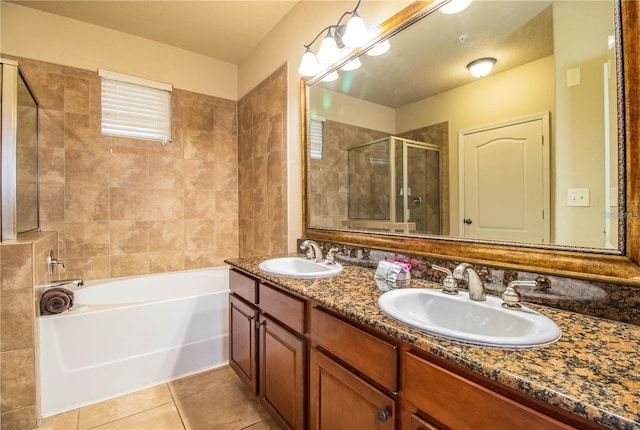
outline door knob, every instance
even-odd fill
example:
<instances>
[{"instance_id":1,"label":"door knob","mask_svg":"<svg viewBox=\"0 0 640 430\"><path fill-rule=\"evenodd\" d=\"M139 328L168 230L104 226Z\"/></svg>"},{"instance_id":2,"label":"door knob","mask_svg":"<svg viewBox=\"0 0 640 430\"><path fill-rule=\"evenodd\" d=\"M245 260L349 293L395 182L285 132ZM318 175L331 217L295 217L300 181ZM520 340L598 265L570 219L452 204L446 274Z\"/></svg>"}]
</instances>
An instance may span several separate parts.
<instances>
[{"instance_id":1,"label":"door knob","mask_svg":"<svg viewBox=\"0 0 640 430\"><path fill-rule=\"evenodd\" d=\"M472 224L472 220L470 219L464 219L463 222L468 225Z\"/></svg>"}]
</instances>

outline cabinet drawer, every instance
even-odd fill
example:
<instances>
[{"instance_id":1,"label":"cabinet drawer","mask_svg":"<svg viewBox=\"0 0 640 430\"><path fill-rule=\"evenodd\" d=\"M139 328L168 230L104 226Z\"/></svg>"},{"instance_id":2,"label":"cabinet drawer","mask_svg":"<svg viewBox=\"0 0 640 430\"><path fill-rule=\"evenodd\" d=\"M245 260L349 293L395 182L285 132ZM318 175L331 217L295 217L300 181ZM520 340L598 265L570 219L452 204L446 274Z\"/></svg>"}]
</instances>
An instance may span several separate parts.
<instances>
[{"instance_id":1,"label":"cabinet drawer","mask_svg":"<svg viewBox=\"0 0 640 430\"><path fill-rule=\"evenodd\" d=\"M319 308L311 308L311 338L313 342L358 371L392 392L398 392L398 347L364 331L325 312Z\"/></svg>"},{"instance_id":2,"label":"cabinet drawer","mask_svg":"<svg viewBox=\"0 0 640 430\"><path fill-rule=\"evenodd\" d=\"M540 430L572 429L572 427L546 416L541 413L490 390L410 353L405 353L402 380L405 399L425 413L448 427L461 430L466 429L494 428Z\"/></svg>"},{"instance_id":3,"label":"cabinet drawer","mask_svg":"<svg viewBox=\"0 0 640 430\"><path fill-rule=\"evenodd\" d=\"M300 334L304 334L305 312L304 314L305 304L304 300L289 295L277 289L264 284L260 284L260 307L264 313L269 315Z\"/></svg>"},{"instance_id":4,"label":"cabinet drawer","mask_svg":"<svg viewBox=\"0 0 640 430\"><path fill-rule=\"evenodd\" d=\"M229 282L230 290L235 294L253 304L258 304L258 295L257 282L255 279L240 273L234 270L230 270L229 275Z\"/></svg>"}]
</instances>

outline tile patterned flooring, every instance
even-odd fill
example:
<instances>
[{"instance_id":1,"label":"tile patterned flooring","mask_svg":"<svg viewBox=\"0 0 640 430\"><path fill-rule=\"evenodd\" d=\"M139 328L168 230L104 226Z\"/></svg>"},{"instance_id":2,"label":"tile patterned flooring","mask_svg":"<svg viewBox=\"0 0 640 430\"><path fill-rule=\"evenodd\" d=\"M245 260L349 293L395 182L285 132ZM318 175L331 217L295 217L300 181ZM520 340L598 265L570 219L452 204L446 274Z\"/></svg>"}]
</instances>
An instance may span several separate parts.
<instances>
[{"instance_id":1,"label":"tile patterned flooring","mask_svg":"<svg viewBox=\"0 0 640 430\"><path fill-rule=\"evenodd\" d=\"M279 428L257 401L248 391L229 366L224 366L102 402L43 419L38 430L87 430L91 429L110 430L229 430L275 430Z\"/></svg>"}]
</instances>

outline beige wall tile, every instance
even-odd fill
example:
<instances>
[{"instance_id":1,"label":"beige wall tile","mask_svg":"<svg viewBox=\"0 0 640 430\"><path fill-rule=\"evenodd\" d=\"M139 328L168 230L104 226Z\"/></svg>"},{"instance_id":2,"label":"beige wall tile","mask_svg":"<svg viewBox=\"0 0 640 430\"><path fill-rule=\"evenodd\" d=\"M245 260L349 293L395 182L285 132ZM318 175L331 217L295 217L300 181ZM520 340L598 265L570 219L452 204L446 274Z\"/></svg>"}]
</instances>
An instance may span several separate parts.
<instances>
[{"instance_id":1,"label":"beige wall tile","mask_svg":"<svg viewBox=\"0 0 640 430\"><path fill-rule=\"evenodd\" d=\"M120 220L137 220L141 221L147 219L148 209L148 194L146 189L142 188L136 188L112 187L110 190L110 217L111 221Z\"/></svg>"},{"instance_id":2,"label":"beige wall tile","mask_svg":"<svg viewBox=\"0 0 640 430\"><path fill-rule=\"evenodd\" d=\"M78 113L82 114L88 112L89 108L89 80L67 75L65 77L64 100L64 112Z\"/></svg>"},{"instance_id":3,"label":"beige wall tile","mask_svg":"<svg viewBox=\"0 0 640 430\"><path fill-rule=\"evenodd\" d=\"M145 253L149 251L149 237L150 229L149 222L145 221L124 221L120 222L114 222L110 223L110 255L117 255L130 254Z\"/></svg>"},{"instance_id":4,"label":"beige wall tile","mask_svg":"<svg viewBox=\"0 0 640 430\"><path fill-rule=\"evenodd\" d=\"M184 167L185 189L197 189L208 190L215 189L216 183L216 174L215 172L216 164L205 162L201 160L184 160Z\"/></svg>"},{"instance_id":5,"label":"beige wall tile","mask_svg":"<svg viewBox=\"0 0 640 430\"><path fill-rule=\"evenodd\" d=\"M65 152L65 165L64 176L66 185L75 185L101 187L105 187L109 185L109 160L114 157L109 157L109 152L99 152L83 150L77 150L67 149Z\"/></svg>"},{"instance_id":6,"label":"beige wall tile","mask_svg":"<svg viewBox=\"0 0 640 430\"><path fill-rule=\"evenodd\" d=\"M40 148L64 148L64 112L60 110L45 109L40 106L38 120L38 127L39 131L38 140L38 144Z\"/></svg>"},{"instance_id":7,"label":"beige wall tile","mask_svg":"<svg viewBox=\"0 0 640 430\"><path fill-rule=\"evenodd\" d=\"M18 290L33 287L32 249L30 244L16 244L14 245L4 245L0 247L1 258L0 260L1 264L0 268L1 272L1 290Z\"/></svg>"},{"instance_id":8,"label":"beige wall tile","mask_svg":"<svg viewBox=\"0 0 640 430\"><path fill-rule=\"evenodd\" d=\"M151 221L149 229L149 251L153 253L161 251L179 251L184 249L185 232L184 227L184 220L180 219L181 220L157 221Z\"/></svg>"},{"instance_id":9,"label":"beige wall tile","mask_svg":"<svg viewBox=\"0 0 640 430\"><path fill-rule=\"evenodd\" d=\"M111 273L111 277L133 276L143 274L148 274L150 265L149 262L150 258L148 253L143 253L139 254L115 255L110 257L111 268L110 266Z\"/></svg>"},{"instance_id":10,"label":"beige wall tile","mask_svg":"<svg viewBox=\"0 0 640 430\"><path fill-rule=\"evenodd\" d=\"M185 264L184 252L181 249L180 251L154 252L149 253L149 273L162 273L166 272L184 270Z\"/></svg>"},{"instance_id":11,"label":"beige wall tile","mask_svg":"<svg viewBox=\"0 0 640 430\"><path fill-rule=\"evenodd\" d=\"M49 184L64 185L65 181L65 152L63 148L49 147L39 147L39 157L38 161L39 165L39 176L40 184Z\"/></svg>"},{"instance_id":12,"label":"beige wall tile","mask_svg":"<svg viewBox=\"0 0 640 430\"><path fill-rule=\"evenodd\" d=\"M215 222L208 220L185 220L185 248L189 250L207 248L213 248L215 241Z\"/></svg>"},{"instance_id":13,"label":"beige wall tile","mask_svg":"<svg viewBox=\"0 0 640 430\"><path fill-rule=\"evenodd\" d=\"M34 351L32 348L1 352L0 363L0 374L2 383L0 389L1 407L1 411L5 412L32 406L36 404L35 391L35 366Z\"/></svg>"},{"instance_id":14,"label":"beige wall tile","mask_svg":"<svg viewBox=\"0 0 640 430\"><path fill-rule=\"evenodd\" d=\"M158 189L182 189L184 185L184 163L182 159L176 158L175 154L167 152L149 153L149 186Z\"/></svg>"},{"instance_id":15,"label":"beige wall tile","mask_svg":"<svg viewBox=\"0 0 640 430\"><path fill-rule=\"evenodd\" d=\"M215 204L216 202L216 192L211 190L190 190L185 192L184 209L184 219L212 219L216 218L217 212Z\"/></svg>"},{"instance_id":16,"label":"beige wall tile","mask_svg":"<svg viewBox=\"0 0 640 430\"><path fill-rule=\"evenodd\" d=\"M145 187L149 186L149 158L146 151L139 153L120 150L114 150L104 161L108 161L108 170L109 186L114 187Z\"/></svg>"},{"instance_id":17,"label":"beige wall tile","mask_svg":"<svg viewBox=\"0 0 640 430\"><path fill-rule=\"evenodd\" d=\"M33 334L34 324L33 287L15 290L6 290L1 292L0 308L1 328L0 335L2 340L1 347L1 352L11 351L20 349L33 348L34 344Z\"/></svg>"},{"instance_id":18,"label":"beige wall tile","mask_svg":"<svg viewBox=\"0 0 640 430\"><path fill-rule=\"evenodd\" d=\"M78 185L65 185L64 219L68 222L89 221L99 222L108 220L109 216L110 196L108 187L94 187Z\"/></svg>"},{"instance_id":19,"label":"beige wall tile","mask_svg":"<svg viewBox=\"0 0 640 430\"><path fill-rule=\"evenodd\" d=\"M62 239L64 243L64 254L65 258L109 256L110 234L109 223L105 222L98 223L90 222L82 223L65 223L65 230Z\"/></svg>"},{"instance_id":20,"label":"beige wall tile","mask_svg":"<svg viewBox=\"0 0 640 430\"><path fill-rule=\"evenodd\" d=\"M148 205L146 219L151 220L174 220L184 218L184 190L162 190L150 189L146 191L148 196L147 205Z\"/></svg>"}]
</instances>

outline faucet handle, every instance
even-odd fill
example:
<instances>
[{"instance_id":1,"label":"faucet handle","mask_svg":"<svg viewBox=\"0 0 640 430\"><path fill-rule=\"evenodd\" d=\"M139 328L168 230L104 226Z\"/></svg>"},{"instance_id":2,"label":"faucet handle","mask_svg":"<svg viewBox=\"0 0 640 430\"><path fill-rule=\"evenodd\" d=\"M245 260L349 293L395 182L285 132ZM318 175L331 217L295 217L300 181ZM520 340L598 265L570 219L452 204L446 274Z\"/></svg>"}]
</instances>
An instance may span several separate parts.
<instances>
[{"instance_id":1,"label":"faucet handle","mask_svg":"<svg viewBox=\"0 0 640 430\"><path fill-rule=\"evenodd\" d=\"M502 295L503 302L502 306L509 309L517 309L521 308L520 302L521 300L521 296L517 289L518 286L527 286L534 287L537 285L535 281L516 280L509 283L508 286Z\"/></svg>"},{"instance_id":2,"label":"faucet handle","mask_svg":"<svg viewBox=\"0 0 640 430\"><path fill-rule=\"evenodd\" d=\"M335 254L339 252L339 248L330 248L325 257L325 264L330 265L334 265L336 264L335 259Z\"/></svg>"},{"instance_id":3,"label":"faucet handle","mask_svg":"<svg viewBox=\"0 0 640 430\"><path fill-rule=\"evenodd\" d=\"M433 264L431 267L436 270L443 272L447 275L443 281L443 286L442 293L453 295L458 294L457 283L450 270L447 268Z\"/></svg>"}]
</instances>

